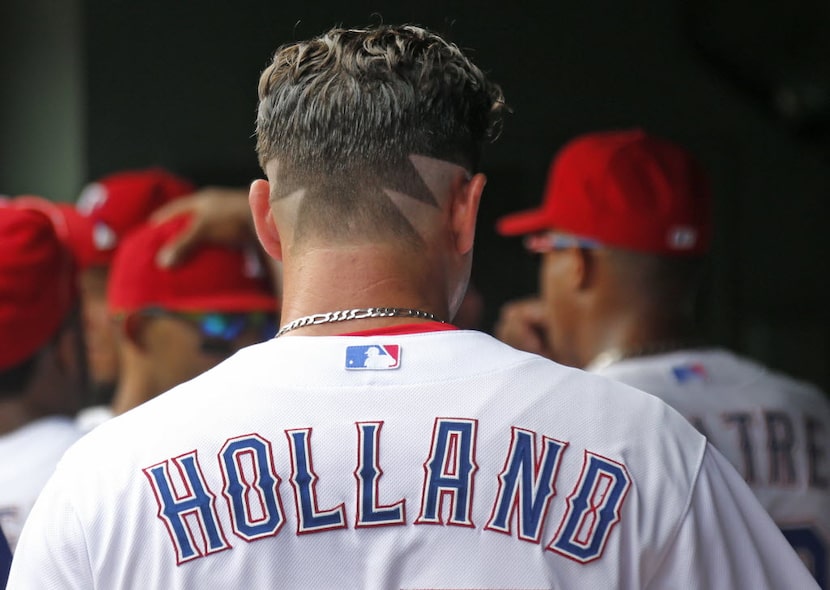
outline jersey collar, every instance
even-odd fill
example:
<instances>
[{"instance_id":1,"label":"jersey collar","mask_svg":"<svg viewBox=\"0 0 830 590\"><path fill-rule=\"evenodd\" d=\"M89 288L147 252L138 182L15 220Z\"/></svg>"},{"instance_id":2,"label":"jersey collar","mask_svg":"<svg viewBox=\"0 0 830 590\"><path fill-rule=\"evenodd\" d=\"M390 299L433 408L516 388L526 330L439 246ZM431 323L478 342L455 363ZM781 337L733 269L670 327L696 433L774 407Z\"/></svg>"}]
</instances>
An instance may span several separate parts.
<instances>
[{"instance_id":1,"label":"jersey collar","mask_svg":"<svg viewBox=\"0 0 830 590\"><path fill-rule=\"evenodd\" d=\"M459 328L451 324L439 322L422 322L420 323L413 323L396 325L373 329L344 333L339 335L346 336L375 336L398 335L459 330Z\"/></svg>"}]
</instances>

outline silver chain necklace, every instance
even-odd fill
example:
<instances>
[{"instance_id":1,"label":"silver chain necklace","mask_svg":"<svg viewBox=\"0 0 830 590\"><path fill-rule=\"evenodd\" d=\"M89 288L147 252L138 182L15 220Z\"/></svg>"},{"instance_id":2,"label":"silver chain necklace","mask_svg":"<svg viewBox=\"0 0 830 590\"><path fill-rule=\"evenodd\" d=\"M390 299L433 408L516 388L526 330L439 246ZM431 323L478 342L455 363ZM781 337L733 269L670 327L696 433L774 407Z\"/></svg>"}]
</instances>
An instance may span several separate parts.
<instances>
[{"instance_id":1,"label":"silver chain necklace","mask_svg":"<svg viewBox=\"0 0 830 590\"><path fill-rule=\"evenodd\" d=\"M301 317L294 320L280 328L275 337L279 337L290 331L306 326L362 319L385 317L408 317L420 319L425 319L442 323L447 323L430 312L415 309L384 307L375 307L371 308L360 308L319 313Z\"/></svg>"}]
</instances>

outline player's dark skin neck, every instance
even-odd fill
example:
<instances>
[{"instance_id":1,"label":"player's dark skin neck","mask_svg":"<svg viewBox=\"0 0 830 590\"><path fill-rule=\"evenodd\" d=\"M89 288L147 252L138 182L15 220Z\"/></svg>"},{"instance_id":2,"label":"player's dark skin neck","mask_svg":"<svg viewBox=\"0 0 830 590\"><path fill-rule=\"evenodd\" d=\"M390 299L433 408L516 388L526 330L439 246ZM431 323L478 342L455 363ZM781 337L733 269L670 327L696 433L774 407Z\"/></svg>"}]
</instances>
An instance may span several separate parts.
<instances>
[{"instance_id":1,"label":"player's dark skin neck","mask_svg":"<svg viewBox=\"0 0 830 590\"><path fill-rule=\"evenodd\" d=\"M119 355L120 371L119 380L111 401L109 405L114 415L119 415L154 397L162 392L154 383L152 366L146 355L142 353L139 347L129 341L125 338L120 344Z\"/></svg>"},{"instance_id":2,"label":"player's dark skin neck","mask_svg":"<svg viewBox=\"0 0 830 590\"><path fill-rule=\"evenodd\" d=\"M13 397L6 397L0 398L0 435L8 434L15 431L24 426L41 418L51 415L59 415L54 412L51 412L46 408L35 402L33 398L26 394L19 394Z\"/></svg>"},{"instance_id":3,"label":"player's dark skin neck","mask_svg":"<svg viewBox=\"0 0 830 590\"><path fill-rule=\"evenodd\" d=\"M5 394L0 397L0 435L12 432L32 422L48 416L73 416L77 409L78 384L77 377L68 369L66 357L62 356L60 352L61 344L55 347L49 346L44 349L37 361L34 373L22 392L15 394ZM69 345L78 345L71 332L66 332L66 338L59 338L58 342Z\"/></svg>"},{"instance_id":4,"label":"player's dark skin neck","mask_svg":"<svg viewBox=\"0 0 830 590\"><path fill-rule=\"evenodd\" d=\"M609 301L607 306L592 313L589 320L585 322L585 332L579 357L583 367L588 365L600 355L606 353L626 358L657 354L692 346L700 340L693 321L692 314L676 303L665 302L661 304L646 297L623 296L618 299Z\"/></svg>"},{"instance_id":5,"label":"player's dark skin neck","mask_svg":"<svg viewBox=\"0 0 830 590\"><path fill-rule=\"evenodd\" d=\"M0 399L0 435L4 435L16 430L39 417L29 408L21 397L18 396L13 398L4 398Z\"/></svg>"}]
</instances>

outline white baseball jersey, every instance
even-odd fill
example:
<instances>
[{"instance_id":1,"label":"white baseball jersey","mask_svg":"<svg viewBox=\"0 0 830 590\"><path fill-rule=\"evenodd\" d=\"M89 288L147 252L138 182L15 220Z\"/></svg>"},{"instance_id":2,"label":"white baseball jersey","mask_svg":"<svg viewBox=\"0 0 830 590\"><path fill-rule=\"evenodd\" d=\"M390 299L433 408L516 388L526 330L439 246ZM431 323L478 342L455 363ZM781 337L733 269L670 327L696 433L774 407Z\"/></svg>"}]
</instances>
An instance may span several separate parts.
<instances>
[{"instance_id":1,"label":"white baseball jersey","mask_svg":"<svg viewBox=\"0 0 830 590\"><path fill-rule=\"evenodd\" d=\"M12 432L0 437L0 524L11 548L14 549L18 537L24 522L41 490L53 472L58 461L66 449L83 434L75 427L70 417L51 416L34 421Z\"/></svg>"},{"instance_id":2,"label":"white baseball jersey","mask_svg":"<svg viewBox=\"0 0 830 590\"><path fill-rule=\"evenodd\" d=\"M601 369L597 372L656 395L678 410L710 440L740 472L761 502L814 573L822 588L830 588L828 565L830 561L830 400L814 387L769 370L754 362L722 349L701 349L623 360Z\"/></svg>"},{"instance_id":3,"label":"white baseball jersey","mask_svg":"<svg viewBox=\"0 0 830 590\"><path fill-rule=\"evenodd\" d=\"M12 567L9 589L149 588L482 589L601 588L814 589L811 576L736 471L687 421L660 400L630 387L513 349L482 333L461 330L419 333L321 337L289 336L246 348L210 371L94 429L67 453L26 523Z\"/></svg>"}]
</instances>

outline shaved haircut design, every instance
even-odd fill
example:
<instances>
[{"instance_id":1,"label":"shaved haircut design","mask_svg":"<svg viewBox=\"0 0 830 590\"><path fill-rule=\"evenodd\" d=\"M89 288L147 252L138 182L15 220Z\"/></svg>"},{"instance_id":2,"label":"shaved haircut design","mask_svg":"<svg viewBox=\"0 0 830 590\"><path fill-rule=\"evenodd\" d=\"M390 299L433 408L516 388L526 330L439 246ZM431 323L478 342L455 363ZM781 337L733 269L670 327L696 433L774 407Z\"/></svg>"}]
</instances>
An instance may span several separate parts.
<instances>
[{"instance_id":1,"label":"shaved haircut design","mask_svg":"<svg viewBox=\"0 0 830 590\"><path fill-rule=\"evenodd\" d=\"M261 166L279 162L272 189L272 200L300 194L295 229L298 240L309 230L326 239L347 239L356 237L404 239L416 246L422 241L409 214L396 204L389 194L402 194L425 206L439 207L439 198L413 160L420 155L461 166L470 173L478 167L483 145L497 136L506 108L500 88L489 80L457 47L425 29L413 26L383 26L370 29L333 29L318 38L282 46L260 78L257 126L257 150Z\"/></svg>"}]
</instances>

